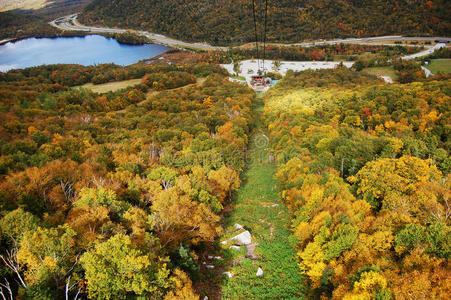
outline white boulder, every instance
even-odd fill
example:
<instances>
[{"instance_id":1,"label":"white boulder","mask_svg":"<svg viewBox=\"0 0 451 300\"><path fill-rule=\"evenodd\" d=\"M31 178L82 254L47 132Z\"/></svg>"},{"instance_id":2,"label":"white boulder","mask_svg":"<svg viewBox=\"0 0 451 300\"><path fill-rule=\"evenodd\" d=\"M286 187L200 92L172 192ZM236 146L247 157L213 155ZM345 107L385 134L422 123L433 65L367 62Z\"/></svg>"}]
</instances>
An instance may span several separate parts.
<instances>
[{"instance_id":1,"label":"white boulder","mask_svg":"<svg viewBox=\"0 0 451 300\"><path fill-rule=\"evenodd\" d=\"M249 231L245 231L241 233L232 238L231 239L235 241L240 245L247 245L252 243L252 237Z\"/></svg>"},{"instance_id":2,"label":"white boulder","mask_svg":"<svg viewBox=\"0 0 451 300\"><path fill-rule=\"evenodd\" d=\"M208 257L207 255L208 259L213 260L222 260L222 257L220 256L214 256L208 255Z\"/></svg>"},{"instance_id":3,"label":"white boulder","mask_svg":"<svg viewBox=\"0 0 451 300\"><path fill-rule=\"evenodd\" d=\"M243 229L243 226L237 223L234 225L234 226L233 230L236 231Z\"/></svg>"}]
</instances>

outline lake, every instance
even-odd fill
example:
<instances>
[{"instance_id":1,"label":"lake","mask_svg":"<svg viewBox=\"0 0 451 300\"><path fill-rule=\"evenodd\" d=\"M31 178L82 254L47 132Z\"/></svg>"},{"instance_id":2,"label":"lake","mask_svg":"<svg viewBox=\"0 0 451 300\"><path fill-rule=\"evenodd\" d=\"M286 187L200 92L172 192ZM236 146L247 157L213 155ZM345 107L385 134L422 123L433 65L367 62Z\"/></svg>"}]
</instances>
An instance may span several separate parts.
<instances>
[{"instance_id":1,"label":"lake","mask_svg":"<svg viewBox=\"0 0 451 300\"><path fill-rule=\"evenodd\" d=\"M165 46L157 44L133 45L126 45L118 43L114 38L106 38L99 35L89 35L84 37L74 37L44 38L40 39L34 38L30 38L10 43L0 46L0 72L4 72L13 69L24 68L46 64L73 64L90 65L106 63L114 63L118 65L128 65L133 64L141 60L151 58L161 54L170 49Z\"/></svg>"}]
</instances>

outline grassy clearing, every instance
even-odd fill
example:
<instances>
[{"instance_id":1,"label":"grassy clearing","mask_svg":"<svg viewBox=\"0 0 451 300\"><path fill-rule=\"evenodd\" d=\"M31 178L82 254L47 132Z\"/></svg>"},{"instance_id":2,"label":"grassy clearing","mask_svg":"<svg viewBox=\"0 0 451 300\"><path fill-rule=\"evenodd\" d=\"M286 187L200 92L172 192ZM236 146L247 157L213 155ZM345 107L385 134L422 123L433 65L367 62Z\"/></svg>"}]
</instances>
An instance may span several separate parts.
<instances>
[{"instance_id":1,"label":"grassy clearing","mask_svg":"<svg viewBox=\"0 0 451 300\"><path fill-rule=\"evenodd\" d=\"M231 278L225 278L222 284L222 299L305 299L306 289L303 283L299 268L296 261L295 239L287 227L290 221L287 209L280 199L278 187L274 178L275 164L268 162L268 154L264 146L268 147L261 125L257 123L256 130L252 137L249 152L249 160L248 169L244 172L242 185L235 197L234 210L226 220L225 228L231 228L236 222L252 233L253 243L259 243L256 249L257 261L245 257L245 247L241 246L241 250L223 249L223 256L227 258L223 263L224 271L228 271L235 275ZM259 100L256 119L258 123L263 107L262 101ZM263 277L256 277L257 267L261 267L264 273ZM241 264L233 266L231 262L243 259Z\"/></svg>"},{"instance_id":2,"label":"grassy clearing","mask_svg":"<svg viewBox=\"0 0 451 300\"><path fill-rule=\"evenodd\" d=\"M451 73L451 59L433 59L430 64L426 66L433 74L437 74L440 72L446 73L449 74Z\"/></svg>"},{"instance_id":3,"label":"grassy clearing","mask_svg":"<svg viewBox=\"0 0 451 300\"><path fill-rule=\"evenodd\" d=\"M389 66L391 67L375 67L367 68L361 71L367 74L378 76L387 76L391 77L395 82L398 78L393 67Z\"/></svg>"},{"instance_id":4,"label":"grassy clearing","mask_svg":"<svg viewBox=\"0 0 451 300\"><path fill-rule=\"evenodd\" d=\"M97 93L102 93L113 92L126 88L137 85L141 83L142 79L132 79L130 80L111 82L103 84L99 84L95 85L92 83L88 83L81 86L82 87L90 90Z\"/></svg>"}]
</instances>

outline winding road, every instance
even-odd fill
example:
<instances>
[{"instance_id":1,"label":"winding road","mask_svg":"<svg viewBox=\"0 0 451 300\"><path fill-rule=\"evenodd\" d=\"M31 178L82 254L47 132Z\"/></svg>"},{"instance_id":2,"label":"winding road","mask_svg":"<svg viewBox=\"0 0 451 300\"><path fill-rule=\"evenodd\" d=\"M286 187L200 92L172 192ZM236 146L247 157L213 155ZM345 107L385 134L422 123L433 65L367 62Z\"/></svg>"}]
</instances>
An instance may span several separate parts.
<instances>
[{"instance_id":1,"label":"winding road","mask_svg":"<svg viewBox=\"0 0 451 300\"><path fill-rule=\"evenodd\" d=\"M141 31L121 29L100 27L91 27L80 24L77 19L78 14L73 14L67 16L61 17L49 23L51 25L62 30L81 31L99 33L124 33L128 31L133 32L139 35L144 36L152 40L153 42L175 48L193 48L203 50L213 50L226 51L230 49L229 47L225 47L213 46L206 43L191 43L173 39L163 35L145 31ZM383 45L393 45L393 43L389 43L387 42L400 41L431 41L429 42L441 41L434 46L426 46L424 51L412 55L401 57L404 59L412 59L428 55L439 49L447 46L447 43L451 42L451 38L443 37L414 37L392 36L384 36L380 37L356 38L328 40L330 41L309 42L290 44L282 44L285 46L296 46L309 47L321 45L331 45L345 43Z\"/></svg>"},{"instance_id":2,"label":"winding road","mask_svg":"<svg viewBox=\"0 0 451 300\"><path fill-rule=\"evenodd\" d=\"M120 29L100 27L91 27L80 24L77 19L78 14L71 15L59 18L49 23L51 25L62 30L81 31L87 32L102 33L120 33L131 32L148 38L154 42L160 44L168 46L174 48L192 48L204 50L215 50L226 51L230 48L226 47L220 47L214 46L204 43L191 43L178 40L170 38L160 34L157 34L145 31L141 31Z\"/></svg>"}]
</instances>

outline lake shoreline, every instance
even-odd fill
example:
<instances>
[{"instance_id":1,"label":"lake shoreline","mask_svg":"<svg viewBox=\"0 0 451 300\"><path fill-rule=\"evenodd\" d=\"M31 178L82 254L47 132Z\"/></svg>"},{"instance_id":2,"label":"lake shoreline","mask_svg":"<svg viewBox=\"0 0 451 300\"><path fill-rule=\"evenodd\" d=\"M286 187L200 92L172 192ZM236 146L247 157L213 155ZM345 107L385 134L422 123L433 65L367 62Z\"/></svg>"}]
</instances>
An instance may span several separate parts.
<instances>
[{"instance_id":1,"label":"lake shoreline","mask_svg":"<svg viewBox=\"0 0 451 300\"><path fill-rule=\"evenodd\" d=\"M167 52L172 49L166 46L154 43L147 43L140 45L135 45L127 43L121 43L113 36L107 36L100 34L88 34L80 36L36 37L12 40L3 40L4 44L0 46L0 72L7 72L14 69L22 69L41 65L64 64L96 65L99 64L112 63L123 66L135 64L143 60L149 59Z\"/></svg>"},{"instance_id":2,"label":"lake shoreline","mask_svg":"<svg viewBox=\"0 0 451 300\"><path fill-rule=\"evenodd\" d=\"M11 42L12 43L18 42L24 40L33 38L38 39L44 39L46 38L51 39L62 38L83 37L95 35L102 36L106 38L110 38L115 39L119 43L125 45L130 45L134 46L136 45L155 44L165 46L172 49L172 48L166 45L149 40L148 42L141 43L137 43L127 42L118 38L118 37L112 34L97 32L80 32L76 31L70 32L66 31L65 33L56 35L40 36L30 36L15 38L7 38L0 41L0 46L4 45Z\"/></svg>"},{"instance_id":3,"label":"lake shoreline","mask_svg":"<svg viewBox=\"0 0 451 300\"><path fill-rule=\"evenodd\" d=\"M15 42L20 40L23 38L7 38L9 39L4 39L0 41L0 46L4 45L10 42L14 43Z\"/></svg>"}]
</instances>

